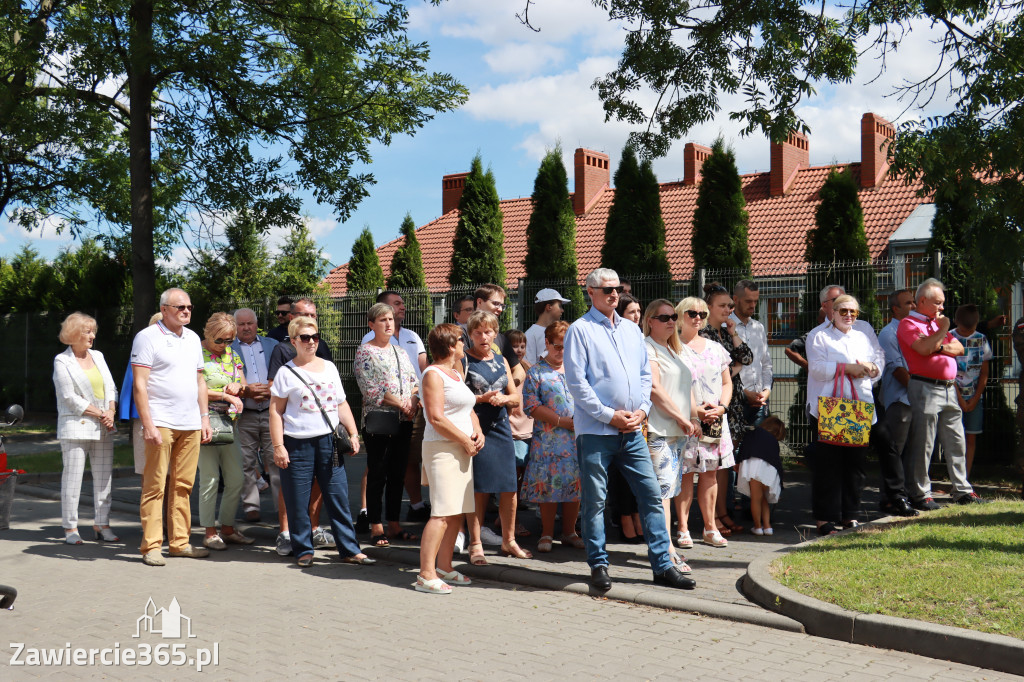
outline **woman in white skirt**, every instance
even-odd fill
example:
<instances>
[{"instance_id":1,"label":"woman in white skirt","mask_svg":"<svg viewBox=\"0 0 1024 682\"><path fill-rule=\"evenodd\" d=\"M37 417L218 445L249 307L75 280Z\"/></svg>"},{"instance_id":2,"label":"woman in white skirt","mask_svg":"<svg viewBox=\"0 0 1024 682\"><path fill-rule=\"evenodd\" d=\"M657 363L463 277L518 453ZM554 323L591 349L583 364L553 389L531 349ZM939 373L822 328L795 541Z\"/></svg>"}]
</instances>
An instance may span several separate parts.
<instances>
[{"instance_id":1,"label":"woman in white skirt","mask_svg":"<svg viewBox=\"0 0 1024 682\"><path fill-rule=\"evenodd\" d=\"M422 447L422 463L430 493L431 517L425 526L421 542L420 569L414 588L418 591L435 594L450 594L452 585L469 585L471 580L453 568L452 561L456 538L460 529L463 515L474 513L475 508L471 458L481 450L485 441L474 408L477 399L455 368L456 363L461 363L464 356L462 329L455 324L440 324L431 331L427 341L434 362L422 374L423 405L426 423Z\"/></svg>"},{"instance_id":2,"label":"woman in white skirt","mask_svg":"<svg viewBox=\"0 0 1024 682\"><path fill-rule=\"evenodd\" d=\"M752 533L758 536L772 536L773 532L770 521L770 506L778 502L782 488L782 466L779 443L786 438L786 428L782 420L775 416L769 416L754 429L746 435L737 455L737 491L750 497L753 522Z\"/></svg>"}]
</instances>

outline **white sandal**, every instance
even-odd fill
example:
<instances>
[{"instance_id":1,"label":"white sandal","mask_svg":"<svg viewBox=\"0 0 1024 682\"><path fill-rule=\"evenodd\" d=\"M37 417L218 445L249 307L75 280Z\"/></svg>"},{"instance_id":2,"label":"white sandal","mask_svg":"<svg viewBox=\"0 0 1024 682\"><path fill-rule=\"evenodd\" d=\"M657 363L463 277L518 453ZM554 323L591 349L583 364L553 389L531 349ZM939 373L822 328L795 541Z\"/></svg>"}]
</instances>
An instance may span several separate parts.
<instances>
[{"instance_id":1,"label":"white sandal","mask_svg":"<svg viewBox=\"0 0 1024 682\"><path fill-rule=\"evenodd\" d=\"M466 586L472 584L471 579L456 570L452 570L450 573L437 568L437 572L440 577L451 586Z\"/></svg>"},{"instance_id":2,"label":"white sandal","mask_svg":"<svg viewBox=\"0 0 1024 682\"><path fill-rule=\"evenodd\" d=\"M96 541L101 542L107 542L114 543L119 542L119 539L109 527L94 527L94 531L96 535Z\"/></svg>"},{"instance_id":3,"label":"white sandal","mask_svg":"<svg viewBox=\"0 0 1024 682\"><path fill-rule=\"evenodd\" d=\"M728 545L728 541L722 536L718 529L711 531L704 530L703 535L703 542L714 547L724 547Z\"/></svg>"},{"instance_id":4,"label":"white sandal","mask_svg":"<svg viewBox=\"0 0 1024 682\"><path fill-rule=\"evenodd\" d=\"M83 541L78 531L77 530L70 532L66 532L65 537L65 543L71 545L82 545Z\"/></svg>"},{"instance_id":5,"label":"white sandal","mask_svg":"<svg viewBox=\"0 0 1024 682\"><path fill-rule=\"evenodd\" d=\"M678 531L675 538L675 545L681 549L693 549L693 542L689 531Z\"/></svg>"},{"instance_id":6,"label":"white sandal","mask_svg":"<svg viewBox=\"0 0 1024 682\"><path fill-rule=\"evenodd\" d=\"M452 587L439 578L428 580L418 575L416 583L413 584L416 591L433 594L450 594L452 591Z\"/></svg>"},{"instance_id":7,"label":"white sandal","mask_svg":"<svg viewBox=\"0 0 1024 682\"><path fill-rule=\"evenodd\" d=\"M540 553L548 553L552 551L553 545L553 536L542 536L539 540L537 546L537 551Z\"/></svg>"}]
</instances>

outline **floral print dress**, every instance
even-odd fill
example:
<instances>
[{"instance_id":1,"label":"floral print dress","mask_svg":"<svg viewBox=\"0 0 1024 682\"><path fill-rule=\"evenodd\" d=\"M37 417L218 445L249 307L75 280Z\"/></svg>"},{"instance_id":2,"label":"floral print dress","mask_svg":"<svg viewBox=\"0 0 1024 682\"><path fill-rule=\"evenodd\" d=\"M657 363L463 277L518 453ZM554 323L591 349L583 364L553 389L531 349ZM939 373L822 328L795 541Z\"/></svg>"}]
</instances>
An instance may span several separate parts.
<instances>
[{"instance_id":1,"label":"floral print dress","mask_svg":"<svg viewBox=\"0 0 1024 682\"><path fill-rule=\"evenodd\" d=\"M527 501L539 503L578 502L581 494L580 473L573 431L535 420L529 460L523 477L522 492ZM560 417L572 418L574 410L573 398L569 392L564 374L556 370L543 358L528 371L523 387L524 410L530 415L538 406L548 407Z\"/></svg>"},{"instance_id":2,"label":"floral print dress","mask_svg":"<svg viewBox=\"0 0 1024 682\"><path fill-rule=\"evenodd\" d=\"M717 342L705 340L705 348L699 353L684 343L681 357L690 370L693 378L695 396L699 403L705 401L720 404L723 387L721 374L730 366L730 358L725 349ZM708 443L698 439L690 439L689 446L684 454L683 473L714 471L720 468L728 468L735 464L733 452L734 446L730 431L732 416L727 412L723 417L724 421L720 443Z\"/></svg>"},{"instance_id":3,"label":"floral print dress","mask_svg":"<svg viewBox=\"0 0 1024 682\"><path fill-rule=\"evenodd\" d=\"M746 401L738 369L739 365L750 365L753 361L753 353L745 341L738 346L734 347L730 335L723 329L712 329L709 325L705 325L698 333L705 338L718 343L729 355L731 359L731 376L733 384L732 396L727 409L728 420L731 432L733 443L738 447L745 433L746 425L744 416Z\"/></svg>"}]
</instances>

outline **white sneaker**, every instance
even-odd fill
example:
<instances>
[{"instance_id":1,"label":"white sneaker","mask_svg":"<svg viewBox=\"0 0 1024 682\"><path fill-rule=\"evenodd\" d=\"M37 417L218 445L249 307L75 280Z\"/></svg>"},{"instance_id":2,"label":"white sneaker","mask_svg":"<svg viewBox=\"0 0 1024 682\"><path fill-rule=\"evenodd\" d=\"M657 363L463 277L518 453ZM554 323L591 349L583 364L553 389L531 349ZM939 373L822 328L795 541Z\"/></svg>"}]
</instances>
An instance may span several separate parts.
<instances>
[{"instance_id":1,"label":"white sneaker","mask_svg":"<svg viewBox=\"0 0 1024 682\"><path fill-rule=\"evenodd\" d=\"M465 551L465 547L466 537L464 532L460 531L459 532L455 541L454 550L455 554L460 554Z\"/></svg>"},{"instance_id":2,"label":"white sneaker","mask_svg":"<svg viewBox=\"0 0 1024 682\"><path fill-rule=\"evenodd\" d=\"M331 531L324 528L319 527L314 529L312 535L312 543L315 548L320 548L335 547L335 539Z\"/></svg>"},{"instance_id":3,"label":"white sneaker","mask_svg":"<svg viewBox=\"0 0 1024 682\"><path fill-rule=\"evenodd\" d=\"M276 541L276 551L278 555L284 557L290 555L292 552L290 534L287 530L278 534Z\"/></svg>"},{"instance_id":4,"label":"white sneaker","mask_svg":"<svg viewBox=\"0 0 1024 682\"><path fill-rule=\"evenodd\" d=\"M496 545L500 546L502 543L502 537L493 531L488 527L481 527L481 542L486 545Z\"/></svg>"}]
</instances>

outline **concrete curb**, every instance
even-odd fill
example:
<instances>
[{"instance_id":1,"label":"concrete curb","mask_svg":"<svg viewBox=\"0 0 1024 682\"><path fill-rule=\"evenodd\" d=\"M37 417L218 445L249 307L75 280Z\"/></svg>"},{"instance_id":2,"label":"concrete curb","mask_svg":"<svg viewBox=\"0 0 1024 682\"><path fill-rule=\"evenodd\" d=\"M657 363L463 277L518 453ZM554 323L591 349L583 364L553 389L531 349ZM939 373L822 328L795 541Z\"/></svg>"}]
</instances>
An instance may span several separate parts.
<instances>
[{"instance_id":1,"label":"concrete curb","mask_svg":"<svg viewBox=\"0 0 1024 682\"><path fill-rule=\"evenodd\" d=\"M804 627L794 619L771 611L701 599L676 591L663 590L642 585L616 582L608 592L598 592L578 576L531 570L515 566L491 564L486 566L475 566L468 564L457 569L469 577L548 590L562 591L688 613L794 632L804 632ZM379 560L415 566L419 566L419 552L414 550L392 547L386 548L364 547L365 553Z\"/></svg>"},{"instance_id":2,"label":"concrete curb","mask_svg":"<svg viewBox=\"0 0 1024 682\"><path fill-rule=\"evenodd\" d=\"M769 565L784 554L809 544L813 540L756 559L749 564L742 584L745 594L753 601L772 611L801 622L808 634L868 646L892 649L1013 674L1020 674L1024 653L1024 641L1007 636L976 632L971 630L882 615L854 612L804 595L782 585L771 576Z\"/></svg>"},{"instance_id":3,"label":"concrete curb","mask_svg":"<svg viewBox=\"0 0 1024 682\"><path fill-rule=\"evenodd\" d=\"M28 484L22 484L20 475L19 480L15 492L16 495L21 494L44 499L60 501L62 496L59 491ZM139 506L116 500L113 500L111 504L111 510L122 513L133 515L138 519L139 511ZM91 495L82 494L80 500L91 505L92 499Z\"/></svg>"}]
</instances>

